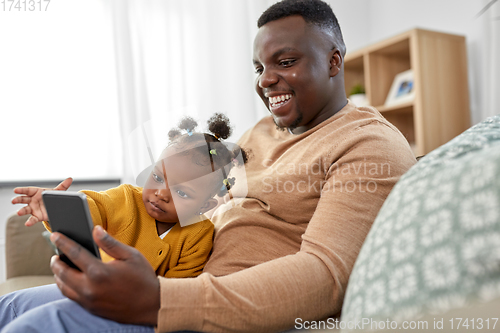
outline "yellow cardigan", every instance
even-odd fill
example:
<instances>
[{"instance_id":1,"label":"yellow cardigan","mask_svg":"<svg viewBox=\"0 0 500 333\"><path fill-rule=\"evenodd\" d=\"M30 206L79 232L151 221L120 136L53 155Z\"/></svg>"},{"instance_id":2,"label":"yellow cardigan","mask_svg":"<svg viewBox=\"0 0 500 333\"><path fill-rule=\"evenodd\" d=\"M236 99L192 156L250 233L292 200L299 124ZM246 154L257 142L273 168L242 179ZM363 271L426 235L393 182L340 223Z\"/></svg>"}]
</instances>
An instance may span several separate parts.
<instances>
[{"instance_id":1,"label":"yellow cardigan","mask_svg":"<svg viewBox=\"0 0 500 333\"><path fill-rule=\"evenodd\" d=\"M86 194L89 208L95 225L101 225L111 235L119 241L135 248L144 255L158 275L173 278L194 277L200 274L208 259L212 246L214 227L209 219L183 227L177 222L163 240L158 236L155 219L148 214L142 200L142 188L124 184L102 192L87 191L80 191ZM112 258L100 250L103 261L108 261ZM45 222L45 226L49 227Z\"/></svg>"}]
</instances>

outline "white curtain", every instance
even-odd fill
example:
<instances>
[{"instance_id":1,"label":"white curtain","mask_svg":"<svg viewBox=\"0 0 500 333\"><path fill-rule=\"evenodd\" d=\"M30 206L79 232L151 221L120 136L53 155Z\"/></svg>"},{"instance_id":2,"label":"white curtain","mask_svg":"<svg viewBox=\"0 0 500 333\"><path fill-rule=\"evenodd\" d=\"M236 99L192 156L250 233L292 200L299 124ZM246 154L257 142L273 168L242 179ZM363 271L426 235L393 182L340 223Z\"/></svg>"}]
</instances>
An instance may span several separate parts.
<instances>
[{"instance_id":1,"label":"white curtain","mask_svg":"<svg viewBox=\"0 0 500 333\"><path fill-rule=\"evenodd\" d=\"M233 136L228 140L234 142L249 128L268 113L254 91L255 76L252 63L252 43L257 30L256 21L260 14L274 1L236 0L187 0L179 1L157 0L113 0L108 3L113 23L117 67L119 104L122 140L124 144L124 173L123 182L134 183L135 177L157 157L168 141L167 134L185 114L194 117L199 123L198 130L206 130L206 120L215 112L226 113L234 127Z\"/></svg>"}]
</instances>

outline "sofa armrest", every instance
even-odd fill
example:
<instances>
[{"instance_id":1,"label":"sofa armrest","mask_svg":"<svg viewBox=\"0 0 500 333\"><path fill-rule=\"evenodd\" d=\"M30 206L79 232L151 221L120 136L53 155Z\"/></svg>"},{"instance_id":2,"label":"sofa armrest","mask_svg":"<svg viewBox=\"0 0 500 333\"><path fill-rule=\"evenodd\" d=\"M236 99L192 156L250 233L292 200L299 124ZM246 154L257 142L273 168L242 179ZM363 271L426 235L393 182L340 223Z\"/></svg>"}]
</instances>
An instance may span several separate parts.
<instances>
[{"instance_id":1,"label":"sofa armrest","mask_svg":"<svg viewBox=\"0 0 500 333\"><path fill-rule=\"evenodd\" d=\"M50 268L50 259L54 252L49 244L42 234L45 229L41 222L31 227L26 227L24 224L29 216L18 216L14 214L8 217L6 225L6 245L5 249L6 259L6 278L8 279L21 276L48 275L52 276L53 274Z\"/></svg>"},{"instance_id":2,"label":"sofa armrest","mask_svg":"<svg viewBox=\"0 0 500 333\"><path fill-rule=\"evenodd\" d=\"M55 283L55 280L53 276L43 275L38 276L24 276L11 278L0 284L0 296L7 294L11 292L23 289L49 284Z\"/></svg>"}]
</instances>

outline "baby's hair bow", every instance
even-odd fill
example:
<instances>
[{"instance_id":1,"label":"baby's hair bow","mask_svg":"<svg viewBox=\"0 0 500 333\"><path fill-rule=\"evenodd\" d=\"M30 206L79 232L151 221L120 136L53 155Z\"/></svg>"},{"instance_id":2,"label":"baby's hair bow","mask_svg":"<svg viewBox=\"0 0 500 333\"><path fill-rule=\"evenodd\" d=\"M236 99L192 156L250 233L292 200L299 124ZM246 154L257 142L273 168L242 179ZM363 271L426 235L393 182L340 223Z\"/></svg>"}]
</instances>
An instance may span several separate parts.
<instances>
[{"instance_id":1,"label":"baby's hair bow","mask_svg":"<svg viewBox=\"0 0 500 333\"><path fill-rule=\"evenodd\" d=\"M223 190L227 189L227 188L229 185L229 181L227 178L223 180L223 186L222 184L221 190Z\"/></svg>"}]
</instances>

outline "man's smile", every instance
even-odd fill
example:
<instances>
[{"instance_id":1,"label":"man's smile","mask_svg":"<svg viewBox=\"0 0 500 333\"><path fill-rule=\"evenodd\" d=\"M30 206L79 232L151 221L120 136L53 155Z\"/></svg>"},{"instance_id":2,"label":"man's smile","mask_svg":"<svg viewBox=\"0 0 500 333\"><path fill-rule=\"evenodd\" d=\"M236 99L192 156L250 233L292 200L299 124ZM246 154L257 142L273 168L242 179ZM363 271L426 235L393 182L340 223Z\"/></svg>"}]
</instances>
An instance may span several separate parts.
<instances>
[{"instance_id":1,"label":"man's smile","mask_svg":"<svg viewBox=\"0 0 500 333\"><path fill-rule=\"evenodd\" d=\"M289 103L292 97L292 94L282 94L280 95L279 95L268 97L270 111L274 114L279 115L275 113L278 112L279 114L279 109Z\"/></svg>"}]
</instances>

